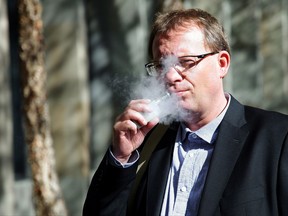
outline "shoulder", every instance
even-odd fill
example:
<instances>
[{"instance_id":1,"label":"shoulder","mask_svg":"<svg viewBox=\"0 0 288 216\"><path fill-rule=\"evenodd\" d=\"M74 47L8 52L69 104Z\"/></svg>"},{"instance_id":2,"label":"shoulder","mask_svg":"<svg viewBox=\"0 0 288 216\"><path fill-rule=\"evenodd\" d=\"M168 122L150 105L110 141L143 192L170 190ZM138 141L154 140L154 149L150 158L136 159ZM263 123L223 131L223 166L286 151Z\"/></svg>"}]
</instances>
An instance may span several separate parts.
<instances>
[{"instance_id":1,"label":"shoulder","mask_svg":"<svg viewBox=\"0 0 288 216\"><path fill-rule=\"evenodd\" d=\"M226 120L231 122L235 124L236 121L238 125L238 126L245 125L249 127L250 129L255 130L264 130L275 131L279 130L287 134L288 130L288 115L279 112L267 110L262 109L250 106L244 105L239 102L234 98L231 95L231 101L230 106L227 112L227 115Z\"/></svg>"},{"instance_id":2,"label":"shoulder","mask_svg":"<svg viewBox=\"0 0 288 216\"><path fill-rule=\"evenodd\" d=\"M278 124L285 125L288 127L288 115L278 112L267 110L262 109L250 106L244 105L238 101L231 95L231 101L229 107L225 116L225 119L233 124L233 123L237 122L238 125L248 123L267 124L271 124L277 122Z\"/></svg>"},{"instance_id":3,"label":"shoulder","mask_svg":"<svg viewBox=\"0 0 288 216\"><path fill-rule=\"evenodd\" d=\"M244 108L246 120L253 119L258 121L262 123L267 122L271 122L286 123L288 127L288 115L278 112L274 111L266 110L258 108L245 105ZM278 122L279 121L281 122Z\"/></svg>"},{"instance_id":4,"label":"shoulder","mask_svg":"<svg viewBox=\"0 0 288 216\"><path fill-rule=\"evenodd\" d=\"M244 106L245 119L246 119L247 124L254 127L254 130L263 130L270 133L273 132L279 135L282 134L285 136L288 134L288 115L279 112L266 110L249 106Z\"/></svg>"}]
</instances>

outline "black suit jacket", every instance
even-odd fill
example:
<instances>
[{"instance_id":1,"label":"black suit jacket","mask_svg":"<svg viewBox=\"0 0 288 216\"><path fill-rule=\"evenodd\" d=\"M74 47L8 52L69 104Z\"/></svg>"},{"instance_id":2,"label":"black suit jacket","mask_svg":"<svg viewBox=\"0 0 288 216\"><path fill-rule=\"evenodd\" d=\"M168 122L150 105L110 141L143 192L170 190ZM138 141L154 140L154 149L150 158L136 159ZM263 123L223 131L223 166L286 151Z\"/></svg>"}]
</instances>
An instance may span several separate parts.
<instances>
[{"instance_id":1,"label":"black suit jacket","mask_svg":"<svg viewBox=\"0 0 288 216\"><path fill-rule=\"evenodd\" d=\"M230 105L224 118L219 127L219 131L203 191L198 214L200 216L218 216L222 215L233 216L265 216L288 215L288 116L274 112L266 111L242 105L232 97ZM127 201L135 176L137 164L124 170L111 166L108 162L106 155L95 174L90 185L83 210L83 215L101 215L122 216L127 215ZM154 151L135 197L131 215L143 215L152 216L160 215L161 207L172 157L173 148L177 130L170 127Z\"/></svg>"}]
</instances>

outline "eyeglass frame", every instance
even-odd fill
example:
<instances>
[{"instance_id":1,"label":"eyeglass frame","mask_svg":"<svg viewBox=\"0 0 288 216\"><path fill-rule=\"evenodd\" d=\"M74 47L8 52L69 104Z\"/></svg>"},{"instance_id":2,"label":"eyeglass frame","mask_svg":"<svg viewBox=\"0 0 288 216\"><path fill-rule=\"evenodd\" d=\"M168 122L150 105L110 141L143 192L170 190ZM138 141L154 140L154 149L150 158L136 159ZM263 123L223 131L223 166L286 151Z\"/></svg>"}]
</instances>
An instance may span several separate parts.
<instances>
[{"instance_id":1,"label":"eyeglass frame","mask_svg":"<svg viewBox=\"0 0 288 216\"><path fill-rule=\"evenodd\" d=\"M193 66L187 68L183 67L184 69L181 73L193 67L197 66L199 62L203 60L205 58L211 55L216 55L214 54L220 53L218 51L216 52L211 52L203 54L197 55L188 55L177 57L178 59L192 57L197 58L199 59L191 64ZM154 73L150 71L153 70L148 67L153 67L155 63L159 63L161 61L153 61L145 64L145 68L149 76L156 76L160 74L161 73L157 73L157 69L154 69ZM174 64L169 67L174 67L177 66L177 64L174 63ZM182 66L181 64L179 65L179 60L178 62L178 66ZM178 69L177 72L179 72Z\"/></svg>"}]
</instances>

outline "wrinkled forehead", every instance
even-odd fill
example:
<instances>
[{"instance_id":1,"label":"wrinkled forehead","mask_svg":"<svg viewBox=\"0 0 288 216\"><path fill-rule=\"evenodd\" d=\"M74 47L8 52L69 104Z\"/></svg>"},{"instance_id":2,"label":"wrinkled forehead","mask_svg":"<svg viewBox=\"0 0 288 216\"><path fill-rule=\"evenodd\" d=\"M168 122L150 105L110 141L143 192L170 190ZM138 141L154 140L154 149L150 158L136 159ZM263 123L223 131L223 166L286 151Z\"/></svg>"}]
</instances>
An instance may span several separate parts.
<instances>
[{"instance_id":1,"label":"wrinkled forehead","mask_svg":"<svg viewBox=\"0 0 288 216\"><path fill-rule=\"evenodd\" d=\"M204 37L203 33L201 29L197 27L190 27L189 29L185 28L170 31L164 34L159 33L155 36L153 41L152 46L153 59L158 59L164 56L174 55L179 56L190 54L196 54L205 51L205 44Z\"/></svg>"}]
</instances>

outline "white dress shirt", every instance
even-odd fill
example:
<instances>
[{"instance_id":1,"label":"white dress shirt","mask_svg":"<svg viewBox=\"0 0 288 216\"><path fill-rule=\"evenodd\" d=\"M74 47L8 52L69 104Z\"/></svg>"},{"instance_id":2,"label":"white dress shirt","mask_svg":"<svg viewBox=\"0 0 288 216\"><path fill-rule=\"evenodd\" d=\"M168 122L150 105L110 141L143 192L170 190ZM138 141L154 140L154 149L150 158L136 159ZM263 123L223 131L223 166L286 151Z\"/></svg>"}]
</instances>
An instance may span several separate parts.
<instances>
[{"instance_id":1,"label":"white dress shirt","mask_svg":"<svg viewBox=\"0 0 288 216\"><path fill-rule=\"evenodd\" d=\"M225 108L218 117L203 127L196 131L192 131L183 124L179 127L174 148L172 162L169 173L161 212L161 216L196 216L197 214L202 192L209 167L211 158L214 148L214 142L218 133L217 129L225 115L230 103L230 95L226 94L228 102Z\"/></svg>"}]
</instances>

